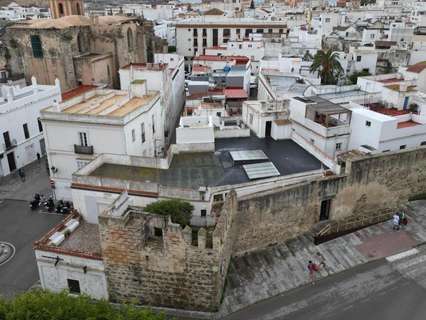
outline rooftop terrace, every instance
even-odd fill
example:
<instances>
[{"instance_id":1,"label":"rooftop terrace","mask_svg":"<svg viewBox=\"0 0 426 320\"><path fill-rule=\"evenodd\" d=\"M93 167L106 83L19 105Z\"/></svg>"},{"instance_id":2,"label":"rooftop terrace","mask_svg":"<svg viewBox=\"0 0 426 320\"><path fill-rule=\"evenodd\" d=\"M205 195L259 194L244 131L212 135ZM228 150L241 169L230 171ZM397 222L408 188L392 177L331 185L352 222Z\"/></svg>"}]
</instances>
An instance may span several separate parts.
<instances>
[{"instance_id":1,"label":"rooftop terrace","mask_svg":"<svg viewBox=\"0 0 426 320\"><path fill-rule=\"evenodd\" d=\"M262 139L252 136L251 137L241 138L215 139L215 153L183 153L175 155L168 170L104 163L89 174L91 176L147 182L155 182L165 186L183 188L197 189L202 186L213 186L230 185L248 182L250 181L241 164L234 165L229 152L243 150L262 150L278 170L281 176L308 171L321 169L321 162L291 140L284 140L276 141L270 138Z\"/></svg>"}]
</instances>

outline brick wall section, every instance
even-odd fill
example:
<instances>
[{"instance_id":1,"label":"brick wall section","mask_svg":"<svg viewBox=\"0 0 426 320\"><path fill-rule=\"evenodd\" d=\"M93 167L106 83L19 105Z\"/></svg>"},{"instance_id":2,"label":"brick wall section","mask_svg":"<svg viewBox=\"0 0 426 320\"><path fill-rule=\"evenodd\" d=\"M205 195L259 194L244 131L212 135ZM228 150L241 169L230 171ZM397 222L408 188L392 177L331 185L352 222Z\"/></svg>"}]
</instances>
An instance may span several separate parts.
<instances>
[{"instance_id":1,"label":"brick wall section","mask_svg":"<svg viewBox=\"0 0 426 320\"><path fill-rule=\"evenodd\" d=\"M390 216L397 208L406 203L409 197L426 191L426 148L371 156L352 155L347 158L345 171L343 175L327 177L284 188L280 188L238 200L238 213L236 219L238 231L233 254L238 255L249 251L261 249L275 243L283 242L298 235L311 230L319 221L321 201L328 198L332 199L330 218L332 222L352 228L377 222ZM330 231L335 232L336 227Z\"/></svg>"},{"instance_id":2,"label":"brick wall section","mask_svg":"<svg viewBox=\"0 0 426 320\"><path fill-rule=\"evenodd\" d=\"M134 212L124 217L100 216L99 223L103 255L110 299L115 302L133 302L152 305L206 311L217 311L220 302L224 280L232 249L232 242L227 237L234 233L229 231L232 225L232 214L225 214L229 207L236 204L235 194L231 193L233 200L226 203L222 214L213 233L213 248L206 248L200 236L206 232L200 228L198 246L191 245L191 229L187 226L183 231L179 225L166 222L163 229L163 241L155 244L145 241L146 225L154 216L139 212Z\"/></svg>"}]
</instances>

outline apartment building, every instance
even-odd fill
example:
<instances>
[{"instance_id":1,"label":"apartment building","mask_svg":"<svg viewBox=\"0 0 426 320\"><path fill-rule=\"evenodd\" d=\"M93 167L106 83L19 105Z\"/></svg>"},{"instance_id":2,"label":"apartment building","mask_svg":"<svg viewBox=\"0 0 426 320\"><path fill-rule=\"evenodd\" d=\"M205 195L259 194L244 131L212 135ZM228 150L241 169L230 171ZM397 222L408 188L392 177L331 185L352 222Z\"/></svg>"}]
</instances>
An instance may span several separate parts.
<instances>
[{"instance_id":1,"label":"apartment building","mask_svg":"<svg viewBox=\"0 0 426 320\"><path fill-rule=\"evenodd\" d=\"M112 154L138 156L152 158L164 148L164 121L162 117L163 106L159 91L148 91L146 81L142 80L134 80L129 91L102 89L91 86L83 86L63 94L63 102L57 101L41 111L42 123L45 129L45 136L49 165L51 172L51 178L54 182L56 198L71 199L71 192L70 187L72 174L100 154Z\"/></svg>"},{"instance_id":2,"label":"apartment building","mask_svg":"<svg viewBox=\"0 0 426 320\"><path fill-rule=\"evenodd\" d=\"M254 33L262 33L264 37L280 39L286 36L287 32L287 26L285 22L279 21L271 21L259 20L248 18L233 19L221 17L214 19L208 19L207 17L202 19L193 19L183 20L176 23L176 43L177 53L187 57L191 57L205 53L205 49L212 47L223 46L229 41L241 40L247 38Z\"/></svg>"},{"instance_id":3,"label":"apartment building","mask_svg":"<svg viewBox=\"0 0 426 320\"><path fill-rule=\"evenodd\" d=\"M37 84L36 80L33 76L31 85L23 87L4 85L0 87L0 131L1 135L0 150L0 177L11 173L37 159L46 153L45 141L43 137L43 127L40 121L40 110L60 100L61 96L59 86L50 86Z\"/></svg>"}]
</instances>

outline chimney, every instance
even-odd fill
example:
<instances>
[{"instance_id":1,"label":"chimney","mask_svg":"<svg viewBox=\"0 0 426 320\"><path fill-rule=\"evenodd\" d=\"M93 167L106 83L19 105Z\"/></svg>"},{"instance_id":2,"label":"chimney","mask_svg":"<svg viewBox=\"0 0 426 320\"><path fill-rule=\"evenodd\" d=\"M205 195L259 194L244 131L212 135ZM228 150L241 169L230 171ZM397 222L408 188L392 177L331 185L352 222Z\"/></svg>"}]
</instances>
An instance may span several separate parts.
<instances>
[{"instance_id":1,"label":"chimney","mask_svg":"<svg viewBox=\"0 0 426 320\"><path fill-rule=\"evenodd\" d=\"M133 80L130 86L130 99L134 98L135 97L139 97L139 98L144 96L148 93L147 92L146 80L140 79L136 80Z\"/></svg>"}]
</instances>

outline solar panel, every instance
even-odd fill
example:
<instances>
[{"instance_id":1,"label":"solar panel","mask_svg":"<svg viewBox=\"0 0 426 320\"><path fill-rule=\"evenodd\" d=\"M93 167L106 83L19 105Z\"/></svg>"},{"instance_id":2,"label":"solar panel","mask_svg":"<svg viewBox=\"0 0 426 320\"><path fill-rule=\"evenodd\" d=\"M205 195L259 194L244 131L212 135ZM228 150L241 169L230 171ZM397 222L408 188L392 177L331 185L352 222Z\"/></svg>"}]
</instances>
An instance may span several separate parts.
<instances>
[{"instance_id":1,"label":"solar panel","mask_svg":"<svg viewBox=\"0 0 426 320\"><path fill-rule=\"evenodd\" d=\"M268 160L268 158L265 153L261 150L242 150L240 151L230 151L230 154L233 161L236 162L256 161L263 160Z\"/></svg>"},{"instance_id":2,"label":"solar panel","mask_svg":"<svg viewBox=\"0 0 426 320\"><path fill-rule=\"evenodd\" d=\"M247 175L250 180L269 177L278 176L281 174L272 162L263 162L261 163L243 165L243 167Z\"/></svg>"}]
</instances>

